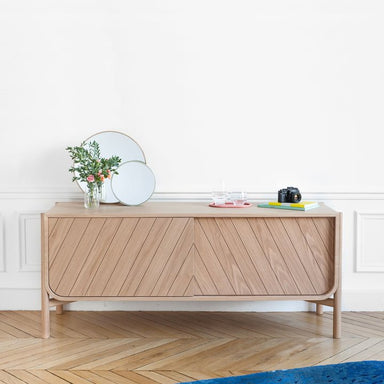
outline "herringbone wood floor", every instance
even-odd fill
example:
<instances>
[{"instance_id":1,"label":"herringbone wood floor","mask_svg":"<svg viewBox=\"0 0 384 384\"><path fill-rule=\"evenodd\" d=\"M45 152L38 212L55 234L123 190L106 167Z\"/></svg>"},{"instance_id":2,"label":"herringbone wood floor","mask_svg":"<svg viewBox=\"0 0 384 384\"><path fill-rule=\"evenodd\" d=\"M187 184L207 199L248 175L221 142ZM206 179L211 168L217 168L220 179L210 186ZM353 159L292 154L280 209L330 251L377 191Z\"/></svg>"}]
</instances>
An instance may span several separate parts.
<instances>
[{"instance_id":1,"label":"herringbone wood floor","mask_svg":"<svg viewBox=\"0 0 384 384\"><path fill-rule=\"evenodd\" d=\"M0 383L56 383L60 384L71 383L87 384L92 383L167 384L270 370L362 360L384 360L384 313L375 312L343 313L342 338L337 340L332 338L332 312L317 317L314 313L235 313L179 312L66 312L62 315L51 314L52 337L46 340L40 339L40 311L18 311L14 312L0 312Z\"/></svg>"}]
</instances>

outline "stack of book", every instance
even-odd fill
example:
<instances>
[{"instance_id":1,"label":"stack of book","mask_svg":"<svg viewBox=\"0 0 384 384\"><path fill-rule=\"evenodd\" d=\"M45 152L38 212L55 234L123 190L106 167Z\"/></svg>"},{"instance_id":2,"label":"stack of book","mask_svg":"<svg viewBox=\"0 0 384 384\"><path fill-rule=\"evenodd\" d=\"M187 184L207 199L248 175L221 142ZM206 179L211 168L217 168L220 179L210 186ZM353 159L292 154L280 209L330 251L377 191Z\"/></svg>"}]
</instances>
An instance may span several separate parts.
<instances>
[{"instance_id":1,"label":"stack of book","mask_svg":"<svg viewBox=\"0 0 384 384\"><path fill-rule=\"evenodd\" d=\"M259 204L258 203L258 207L265 208L269 208L286 209L295 210L306 211L315 208L319 207L319 206L318 202L310 201L301 201L303 202L295 203L288 203L270 202Z\"/></svg>"}]
</instances>

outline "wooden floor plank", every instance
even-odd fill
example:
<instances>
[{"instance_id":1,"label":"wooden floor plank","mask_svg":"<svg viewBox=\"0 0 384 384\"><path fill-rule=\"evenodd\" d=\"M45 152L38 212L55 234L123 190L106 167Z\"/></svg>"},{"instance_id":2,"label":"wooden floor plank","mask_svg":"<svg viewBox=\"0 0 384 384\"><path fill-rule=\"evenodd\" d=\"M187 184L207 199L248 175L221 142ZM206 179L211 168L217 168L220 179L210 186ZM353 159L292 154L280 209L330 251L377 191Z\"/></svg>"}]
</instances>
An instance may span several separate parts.
<instances>
[{"instance_id":1,"label":"wooden floor plank","mask_svg":"<svg viewBox=\"0 0 384 384\"><path fill-rule=\"evenodd\" d=\"M222 377L222 376L213 372L206 372L202 366L198 371L184 370L180 370L180 374L181 373L192 378L191 382L192 381L199 380L204 380L214 378Z\"/></svg>"},{"instance_id":2,"label":"wooden floor plank","mask_svg":"<svg viewBox=\"0 0 384 384\"><path fill-rule=\"evenodd\" d=\"M58 341L54 339L49 343L36 341L31 345L27 347L17 349L14 353L9 353L5 359L0 360L0 367L6 369L17 369L36 368L43 359L51 359L58 353L63 354L65 350L69 350L73 353L78 350L79 342L74 339L62 339Z\"/></svg>"},{"instance_id":3,"label":"wooden floor plank","mask_svg":"<svg viewBox=\"0 0 384 384\"><path fill-rule=\"evenodd\" d=\"M84 364L76 366L76 369L84 370L101 369L99 370L108 369L114 369L116 360L119 364L120 359L125 358L129 356L135 355L143 351L154 348L158 346L165 345L173 341L172 339L148 339L140 340L131 344L134 344L127 348L123 348L115 352L113 351L109 354L104 354L104 356L96 357Z\"/></svg>"},{"instance_id":4,"label":"wooden floor plank","mask_svg":"<svg viewBox=\"0 0 384 384\"><path fill-rule=\"evenodd\" d=\"M174 380L157 372L153 371L140 371L140 375L144 376L155 381L156 382L160 384L174 384L178 382Z\"/></svg>"},{"instance_id":5,"label":"wooden floor plank","mask_svg":"<svg viewBox=\"0 0 384 384\"><path fill-rule=\"evenodd\" d=\"M108 338L131 338L137 336L113 324L106 318L102 316L103 312L97 312L86 312L78 313L74 312L74 316L81 318L87 321L92 324L94 324L108 332Z\"/></svg>"},{"instance_id":6,"label":"wooden floor plank","mask_svg":"<svg viewBox=\"0 0 384 384\"><path fill-rule=\"evenodd\" d=\"M371 316L367 316L359 313L355 313L351 314L346 313L345 315L344 313L344 320L350 324L361 325L359 324L364 324L364 328L369 330L369 332L371 332L379 337L384 337L384 321L381 321L377 319L372 318Z\"/></svg>"},{"instance_id":7,"label":"wooden floor plank","mask_svg":"<svg viewBox=\"0 0 384 384\"><path fill-rule=\"evenodd\" d=\"M156 337L170 337L174 338L175 337L184 338L186 337L184 333L176 331L176 334L173 327L162 321L154 315L149 316L145 316L145 313L138 312L133 315L138 324L142 326L144 325L151 328L153 331L157 331Z\"/></svg>"},{"instance_id":8,"label":"wooden floor plank","mask_svg":"<svg viewBox=\"0 0 384 384\"><path fill-rule=\"evenodd\" d=\"M213 351L212 356L207 356L203 357L205 371L219 371L233 369L238 369L238 365L245 359L254 354L258 348L264 351L267 347L267 343L269 342L269 346L273 345L281 345L281 341L279 338L279 344L276 343L276 339L266 339L251 338L247 339L237 339L232 341L230 345L226 345ZM188 369L196 370L201 361L194 361L192 365L188 365ZM219 359L215 358L220 355Z\"/></svg>"},{"instance_id":9,"label":"wooden floor plank","mask_svg":"<svg viewBox=\"0 0 384 384\"><path fill-rule=\"evenodd\" d=\"M133 383L138 384L157 384L157 381L150 378L144 376L139 373L132 371L116 371L117 374L128 379Z\"/></svg>"},{"instance_id":10,"label":"wooden floor plank","mask_svg":"<svg viewBox=\"0 0 384 384\"><path fill-rule=\"evenodd\" d=\"M13 339L17 337L8 331L10 330L5 331L3 328L3 325L5 324L0 323L0 340L3 339L8 339L13 338ZM5 326L6 327L7 327L6 323Z\"/></svg>"},{"instance_id":11,"label":"wooden floor plank","mask_svg":"<svg viewBox=\"0 0 384 384\"><path fill-rule=\"evenodd\" d=\"M57 376L70 383L79 384L91 384L92 382L77 375L71 371L65 370L53 370L49 372L51 372Z\"/></svg>"},{"instance_id":12,"label":"wooden floor plank","mask_svg":"<svg viewBox=\"0 0 384 384\"><path fill-rule=\"evenodd\" d=\"M321 316L314 316L313 313L307 312L299 312L303 315L298 317L299 313L294 313L292 318L300 327L312 332L318 336L328 337L332 337L333 320L333 316L332 312L328 312ZM347 323L343 323L343 329L342 327L343 336L348 337L360 337L364 338L367 336L353 328L344 326ZM286 316L284 316L288 313L279 313L283 321Z\"/></svg>"},{"instance_id":13,"label":"wooden floor plank","mask_svg":"<svg viewBox=\"0 0 384 384\"><path fill-rule=\"evenodd\" d=\"M55 320L66 326L74 330L79 329L83 337L98 338L108 338L111 332L107 329L99 326L90 322L86 319L78 316L77 315L73 315L68 312L64 312L64 314L57 316L59 318Z\"/></svg>"},{"instance_id":14,"label":"wooden floor plank","mask_svg":"<svg viewBox=\"0 0 384 384\"><path fill-rule=\"evenodd\" d=\"M234 338L234 333L229 331L224 327L218 326L217 320L213 317L210 316L205 313L200 313L186 312L175 315L176 321L184 323L188 327L193 327L197 330L207 332L213 337Z\"/></svg>"},{"instance_id":15,"label":"wooden floor plank","mask_svg":"<svg viewBox=\"0 0 384 384\"><path fill-rule=\"evenodd\" d=\"M180 339L176 340L172 340L165 344L155 345L150 348L150 345L141 351L135 351L135 354L131 353L126 353L128 356L114 360L104 365L98 365L97 369L120 370L135 370L139 369L144 365L148 364L148 361L154 361L158 362L186 351L192 348L200 346L207 342L203 339Z\"/></svg>"},{"instance_id":16,"label":"wooden floor plank","mask_svg":"<svg viewBox=\"0 0 384 384\"><path fill-rule=\"evenodd\" d=\"M165 371L161 370L159 371L155 371L162 375L168 377L176 382L180 383L181 382L187 382L195 380L191 377L181 373L177 371L171 371L169 370Z\"/></svg>"},{"instance_id":17,"label":"wooden floor plank","mask_svg":"<svg viewBox=\"0 0 384 384\"><path fill-rule=\"evenodd\" d=\"M97 356L105 354L109 350L119 346L128 344L131 339L111 339L103 340L105 339L95 340L89 339L87 340L79 341L74 348L60 350L59 353L42 360L35 364L36 367L47 369L63 369L61 368L69 369L78 365L79 361L83 361L84 357L88 361L90 357L96 354Z\"/></svg>"},{"instance_id":18,"label":"wooden floor plank","mask_svg":"<svg viewBox=\"0 0 384 384\"><path fill-rule=\"evenodd\" d=\"M183 322L178 318L176 313L158 312L160 313L156 313L156 318L163 322L165 324L185 334L184 338L185 337L209 338L213 338L215 337L205 330L200 328L196 329L192 324L187 324ZM147 316L154 317L155 312L146 312L140 315L143 316Z\"/></svg>"},{"instance_id":19,"label":"wooden floor plank","mask_svg":"<svg viewBox=\"0 0 384 384\"><path fill-rule=\"evenodd\" d=\"M141 319L137 317L134 313L128 312L124 312L118 311L117 313L111 312L105 313L105 316L111 320L113 324L117 324L122 328L128 331L133 332L136 336L153 338L154 337L169 337L170 333L168 332L163 332L153 328L148 322Z\"/></svg>"},{"instance_id":20,"label":"wooden floor plank","mask_svg":"<svg viewBox=\"0 0 384 384\"><path fill-rule=\"evenodd\" d=\"M344 361L348 362L351 361L372 360L384 360L384 340L380 341L380 342L375 344L369 348L364 349L364 350L357 353Z\"/></svg>"},{"instance_id":21,"label":"wooden floor plank","mask_svg":"<svg viewBox=\"0 0 384 384\"><path fill-rule=\"evenodd\" d=\"M357 313L370 317L374 319L378 319L384 321L384 312L367 312L361 311L363 312L351 312L353 313Z\"/></svg>"},{"instance_id":22,"label":"wooden floor plank","mask_svg":"<svg viewBox=\"0 0 384 384\"><path fill-rule=\"evenodd\" d=\"M50 314L54 338L40 339L40 311L2 311L0 315L0 383L23 384L69 383L82 384L98 383L137 384L171 384L220 377L248 374L261 371L365 360L384 360L384 312L345 312L342 316L342 339L332 339L332 312L325 312L323 316L305 312L286 313L176 312L77 312L65 311L63 315Z\"/></svg>"},{"instance_id":23,"label":"wooden floor plank","mask_svg":"<svg viewBox=\"0 0 384 384\"><path fill-rule=\"evenodd\" d=\"M263 338L268 337L268 334L262 332L262 330L258 331L255 323L253 328L244 328L242 324L234 317L224 316L220 313L211 312L206 314L206 318L211 321L219 328L223 331L225 331L227 335L234 337L243 338L248 338L252 337L259 338ZM257 322L258 318L254 320L256 324Z\"/></svg>"},{"instance_id":24,"label":"wooden floor plank","mask_svg":"<svg viewBox=\"0 0 384 384\"><path fill-rule=\"evenodd\" d=\"M200 346L193 348L181 353L179 353L174 356L167 358L142 366L139 370L159 370L157 369L166 370L170 369L174 370L176 366L183 367L191 361L195 362L197 360L202 358L202 356L211 355L216 348L227 344L233 341L233 339L225 339L221 338L217 339L211 340L204 344Z\"/></svg>"},{"instance_id":25,"label":"wooden floor plank","mask_svg":"<svg viewBox=\"0 0 384 384\"><path fill-rule=\"evenodd\" d=\"M50 323L51 329L51 337L58 338L67 337L84 338L88 336L84 333L82 333L80 329L74 325L69 324L66 320L65 311L63 315L57 315L55 311L51 311L51 319ZM41 315L35 311L21 311L22 315L27 318L32 320L37 323L37 327L40 327Z\"/></svg>"},{"instance_id":26,"label":"wooden floor plank","mask_svg":"<svg viewBox=\"0 0 384 384\"><path fill-rule=\"evenodd\" d=\"M68 382L62 378L46 370L30 370L29 373L39 378L47 383L58 384L67 384Z\"/></svg>"},{"instance_id":27,"label":"wooden floor plank","mask_svg":"<svg viewBox=\"0 0 384 384\"><path fill-rule=\"evenodd\" d=\"M9 354L14 350L16 350L16 351L24 346L30 345L32 344L36 344L36 339L32 338L16 338L12 339L0 340L0 361L5 351L7 356Z\"/></svg>"},{"instance_id":28,"label":"wooden floor plank","mask_svg":"<svg viewBox=\"0 0 384 384\"><path fill-rule=\"evenodd\" d=\"M320 330L319 327L308 327L307 324L303 325L302 327L298 326L298 321L294 318L284 316L284 314L277 314L272 316L268 314L257 313L257 319L263 326L263 324L267 325L271 333L278 337L313 337L314 335L319 336L332 337L332 330L328 328L322 327L320 329L326 329L327 334L316 333ZM279 333L278 334L274 333L274 329L278 329ZM245 315L249 318L248 314Z\"/></svg>"},{"instance_id":29,"label":"wooden floor plank","mask_svg":"<svg viewBox=\"0 0 384 384\"><path fill-rule=\"evenodd\" d=\"M12 370L10 373L15 377L24 382L30 384L47 384L47 382L34 375L28 371L26 370Z\"/></svg>"},{"instance_id":30,"label":"wooden floor plank","mask_svg":"<svg viewBox=\"0 0 384 384\"><path fill-rule=\"evenodd\" d=\"M12 329L14 329L17 334L15 334L15 337L38 337L39 335L39 330L36 328L30 328L29 324L24 323L20 323L14 316L14 312L8 311L2 311L4 312L0 312L0 321L3 325L3 327L7 327L11 333Z\"/></svg>"},{"instance_id":31,"label":"wooden floor plank","mask_svg":"<svg viewBox=\"0 0 384 384\"><path fill-rule=\"evenodd\" d=\"M1 383L10 384L25 384L25 381L23 381L9 373L3 370L0 370L0 377Z\"/></svg>"},{"instance_id":32,"label":"wooden floor plank","mask_svg":"<svg viewBox=\"0 0 384 384\"><path fill-rule=\"evenodd\" d=\"M85 371L81 370L83 371L75 371L75 374L81 378L82 378L96 384L111 384L111 382L109 379L102 377L104 376L99 375L95 372L89 371Z\"/></svg>"},{"instance_id":33,"label":"wooden floor plank","mask_svg":"<svg viewBox=\"0 0 384 384\"><path fill-rule=\"evenodd\" d=\"M98 370L93 372L97 372L97 376L98 375L105 379L109 380L110 383L123 384L130 384L135 383L130 380L129 379L122 376L115 372L107 370Z\"/></svg>"},{"instance_id":34,"label":"wooden floor plank","mask_svg":"<svg viewBox=\"0 0 384 384\"><path fill-rule=\"evenodd\" d=\"M288 355L284 352L278 354L281 360L283 356L285 364L289 365L289 367L296 368L315 365L317 364L331 354L333 355L341 352L358 343L360 340L355 338L347 339L339 339L335 340L327 338L318 343L315 342L308 346ZM279 369L280 364L277 360L276 362L270 362L267 364L263 364L261 368L263 371L268 370Z\"/></svg>"},{"instance_id":35,"label":"wooden floor plank","mask_svg":"<svg viewBox=\"0 0 384 384\"><path fill-rule=\"evenodd\" d=\"M176 318L177 314L173 313L165 312L159 312L160 316L156 316L154 312L138 312L137 314L138 318L143 318L148 320L155 321L159 324L161 324L163 328L162 329L169 333L174 337L182 338L195 337L201 337L201 333L196 334L188 325L180 321Z\"/></svg>"},{"instance_id":36,"label":"wooden floor plank","mask_svg":"<svg viewBox=\"0 0 384 384\"><path fill-rule=\"evenodd\" d=\"M324 360L319 361L319 363L315 365L336 364L354 360L355 361L359 360L359 356L367 350L371 351L375 346L383 341L382 339L378 338L368 338L366 339L361 339L361 341L354 345L340 352L328 357Z\"/></svg>"}]
</instances>

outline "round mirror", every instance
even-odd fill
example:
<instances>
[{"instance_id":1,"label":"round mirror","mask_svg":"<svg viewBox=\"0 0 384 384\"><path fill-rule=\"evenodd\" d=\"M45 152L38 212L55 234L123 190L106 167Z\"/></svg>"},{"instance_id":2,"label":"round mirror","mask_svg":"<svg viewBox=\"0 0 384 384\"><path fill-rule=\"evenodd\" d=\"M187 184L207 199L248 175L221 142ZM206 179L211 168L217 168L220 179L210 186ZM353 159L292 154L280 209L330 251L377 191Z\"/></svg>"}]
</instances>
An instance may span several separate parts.
<instances>
[{"instance_id":1,"label":"round mirror","mask_svg":"<svg viewBox=\"0 0 384 384\"><path fill-rule=\"evenodd\" d=\"M143 203L149 199L153 193L155 188L155 178L153 172L145 163L137 161L130 161L122 164L118 169L118 174L113 174L111 184L112 190L116 198L122 203L126 205L138 205Z\"/></svg>"},{"instance_id":2,"label":"round mirror","mask_svg":"<svg viewBox=\"0 0 384 384\"><path fill-rule=\"evenodd\" d=\"M99 144L101 157L108 158L112 156L118 156L122 159L122 163L129 161L139 161L145 163L146 161L145 156L140 146L129 136L123 133L115 131L104 131L91 136L84 141L87 143L93 141L95 141ZM102 202L105 203L116 203L119 201L112 192L110 179L106 179L104 183ZM78 181L78 185L84 192L86 189L86 183Z\"/></svg>"}]
</instances>

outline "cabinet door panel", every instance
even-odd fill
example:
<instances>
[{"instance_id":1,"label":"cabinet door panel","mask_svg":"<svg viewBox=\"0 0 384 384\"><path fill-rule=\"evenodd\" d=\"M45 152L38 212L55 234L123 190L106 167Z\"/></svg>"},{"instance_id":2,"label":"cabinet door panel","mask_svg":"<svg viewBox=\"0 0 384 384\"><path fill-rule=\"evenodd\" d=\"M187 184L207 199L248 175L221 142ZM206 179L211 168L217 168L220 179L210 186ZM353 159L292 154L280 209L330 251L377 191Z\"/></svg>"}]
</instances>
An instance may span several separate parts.
<instances>
[{"instance_id":1,"label":"cabinet door panel","mask_svg":"<svg viewBox=\"0 0 384 384\"><path fill-rule=\"evenodd\" d=\"M250 295L261 296L271 295L276 296L283 295L321 295L330 291L334 283L334 220L329 218L200 218L195 221L196 271L196 295L203 295L246 296Z\"/></svg>"},{"instance_id":2,"label":"cabinet door panel","mask_svg":"<svg viewBox=\"0 0 384 384\"><path fill-rule=\"evenodd\" d=\"M193 273L193 219L183 218L90 218L86 219L74 218L70 226L63 217L50 224L49 248L56 251L48 256L49 277L48 282L52 291L59 296L111 297L170 296L187 296L192 294L191 288ZM59 236L54 233L58 228L62 229ZM182 278L177 275L180 271Z\"/></svg>"}]
</instances>

